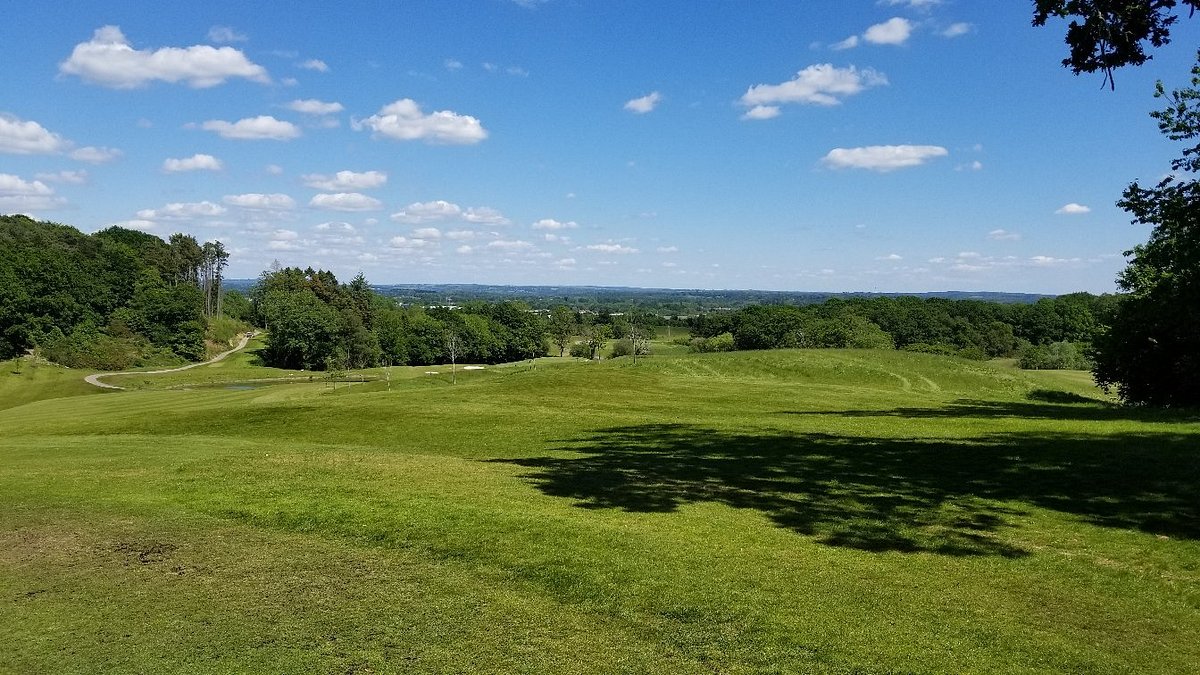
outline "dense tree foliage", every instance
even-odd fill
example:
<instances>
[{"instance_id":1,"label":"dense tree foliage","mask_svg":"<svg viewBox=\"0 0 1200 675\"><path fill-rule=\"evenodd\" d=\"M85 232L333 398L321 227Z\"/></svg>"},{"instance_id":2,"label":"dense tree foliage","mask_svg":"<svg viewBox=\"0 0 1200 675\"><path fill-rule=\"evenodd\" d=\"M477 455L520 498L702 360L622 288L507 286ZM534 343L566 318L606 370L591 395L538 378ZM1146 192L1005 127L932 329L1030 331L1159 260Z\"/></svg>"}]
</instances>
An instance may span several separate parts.
<instances>
[{"instance_id":1,"label":"dense tree foliage","mask_svg":"<svg viewBox=\"0 0 1200 675\"><path fill-rule=\"evenodd\" d=\"M1200 135L1200 62L1192 70L1191 87L1166 94L1160 83L1156 96L1168 99L1166 108L1152 114L1165 136L1188 146L1172 164L1173 172L1153 187L1144 188L1136 182L1128 186L1119 205L1131 214L1135 223L1153 226L1149 240L1126 253L1132 257L1127 268L1119 276L1118 285L1129 294L1116 306L1111 328L1097 343L1095 372L1097 381L1106 386L1115 386L1123 401L1164 405L1200 405L1200 177L1200 144L1192 145Z\"/></svg>"},{"instance_id":2,"label":"dense tree foliage","mask_svg":"<svg viewBox=\"0 0 1200 675\"><path fill-rule=\"evenodd\" d=\"M331 271L281 267L264 273L251 293L255 316L268 332L264 360L272 366L316 370L358 368L379 365L430 365L450 362L483 363L511 362L541 356L547 352L547 327L543 319L520 302L470 303L460 308L436 307L403 307L373 291L361 274L347 284L339 283Z\"/></svg>"},{"instance_id":3,"label":"dense tree foliage","mask_svg":"<svg viewBox=\"0 0 1200 675\"><path fill-rule=\"evenodd\" d=\"M711 341L726 334L732 337L732 346L740 349L803 348L891 348L983 358L1012 356L1032 346L1068 342L1086 345L1099 338L1105 327L1104 321L1117 301L1112 297L1080 293L1044 299L1032 304L1008 304L934 298L888 297L832 299L816 306L758 305L731 312L710 313L692 321L693 346L698 352L727 349L725 341Z\"/></svg>"},{"instance_id":4,"label":"dense tree foliage","mask_svg":"<svg viewBox=\"0 0 1200 675\"><path fill-rule=\"evenodd\" d=\"M115 226L88 236L72 227L16 216L0 216L0 358L12 358L34 348L63 365L99 368L122 368L156 360L183 358L195 361L204 355L206 293L195 270L205 263L204 247L223 253L219 245L200 245L188 235L175 235L169 243L152 235ZM220 284L219 268L215 268L208 292L216 292ZM191 249L202 252L192 257Z\"/></svg>"},{"instance_id":5,"label":"dense tree foliage","mask_svg":"<svg viewBox=\"0 0 1200 675\"><path fill-rule=\"evenodd\" d=\"M1180 17L1175 11L1179 5L1189 8L1189 15L1200 8L1200 0L1035 0L1034 26L1044 26L1051 17L1070 19L1065 39L1071 53L1061 63L1076 73L1103 71L1107 83L1114 87L1113 70L1128 65L1141 65L1152 57L1146 52L1146 45L1160 47L1170 42L1170 30Z\"/></svg>"}]
</instances>

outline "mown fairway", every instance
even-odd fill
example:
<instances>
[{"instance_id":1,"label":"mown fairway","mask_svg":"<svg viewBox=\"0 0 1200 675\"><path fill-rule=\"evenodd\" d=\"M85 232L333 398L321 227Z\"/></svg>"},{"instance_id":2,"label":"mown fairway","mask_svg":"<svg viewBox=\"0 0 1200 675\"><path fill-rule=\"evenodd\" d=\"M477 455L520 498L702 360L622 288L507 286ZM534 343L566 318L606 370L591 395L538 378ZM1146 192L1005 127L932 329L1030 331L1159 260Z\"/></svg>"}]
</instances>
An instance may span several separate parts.
<instances>
[{"instance_id":1,"label":"mown fairway","mask_svg":"<svg viewBox=\"0 0 1200 675\"><path fill-rule=\"evenodd\" d=\"M126 375L109 381L140 390L100 392L76 385L83 372L4 368L0 389L0 672L979 672L1193 673L1200 658L1200 426L1195 417L1114 408L1075 373L1025 373L999 366L910 353L822 350L667 356L593 364L556 359L463 373L450 387L447 368L391 369L391 381L332 388L319 381L224 386L288 373L256 368L246 356L158 379Z\"/></svg>"}]
</instances>

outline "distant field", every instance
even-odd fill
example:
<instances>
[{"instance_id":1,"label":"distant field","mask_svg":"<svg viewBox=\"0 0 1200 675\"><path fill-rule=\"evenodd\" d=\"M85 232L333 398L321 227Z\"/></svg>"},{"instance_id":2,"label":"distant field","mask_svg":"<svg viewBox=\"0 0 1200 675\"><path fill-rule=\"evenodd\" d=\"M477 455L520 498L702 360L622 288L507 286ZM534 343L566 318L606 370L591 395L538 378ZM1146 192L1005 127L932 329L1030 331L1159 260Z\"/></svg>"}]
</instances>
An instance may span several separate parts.
<instances>
[{"instance_id":1,"label":"distant field","mask_svg":"<svg viewBox=\"0 0 1200 675\"><path fill-rule=\"evenodd\" d=\"M555 358L459 372L452 387L448 367L363 370L364 383L326 382L320 374L262 369L252 352L188 372L110 377L127 392L101 392L82 383L83 372L5 363L0 384L0 672L520 672L524 673L995 672L1184 673L1200 662L1200 417L1116 407L1081 372L1023 372L1009 366L912 353L828 350L688 354L663 351L648 359L589 362Z\"/></svg>"}]
</instances>

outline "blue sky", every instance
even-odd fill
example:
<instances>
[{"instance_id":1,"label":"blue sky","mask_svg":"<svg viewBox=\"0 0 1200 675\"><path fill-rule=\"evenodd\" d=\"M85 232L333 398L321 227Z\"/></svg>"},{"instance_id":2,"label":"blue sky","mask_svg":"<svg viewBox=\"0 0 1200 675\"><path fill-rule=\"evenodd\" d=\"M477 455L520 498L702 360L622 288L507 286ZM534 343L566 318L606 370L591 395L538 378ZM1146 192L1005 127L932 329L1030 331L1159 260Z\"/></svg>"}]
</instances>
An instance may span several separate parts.
<instances>
[{"instance_id":1,"label":"blue sky","mask_svg":"<svg viewBox=\"0 0 1200 675\"><path fill-rule=\"evenodd\" d=\"M223 241L232 252L227 277L253 277L272 263L330 268L346 280L361 270L371 282L569 284L839 291L995 290L1032 292L1111 291L1125 251L1148 234L1113 205L1129 180L1157 181L1177 152L1150 120L1154 80L1181 85L1195 56L1199 22L1182 19L1173 42L1142 68L1119 71L1115 93L1102 87L1101 76L1074 76L1061 67L1064 27L1030 28L1031 3L954 0L760 1L479 0L474 2L247 3L19 2L5 9L0 35L6 54L0 68L0 212L20 212L94 231L116 223L165 237L177 231Z\"/></svg>"}]
</instances>

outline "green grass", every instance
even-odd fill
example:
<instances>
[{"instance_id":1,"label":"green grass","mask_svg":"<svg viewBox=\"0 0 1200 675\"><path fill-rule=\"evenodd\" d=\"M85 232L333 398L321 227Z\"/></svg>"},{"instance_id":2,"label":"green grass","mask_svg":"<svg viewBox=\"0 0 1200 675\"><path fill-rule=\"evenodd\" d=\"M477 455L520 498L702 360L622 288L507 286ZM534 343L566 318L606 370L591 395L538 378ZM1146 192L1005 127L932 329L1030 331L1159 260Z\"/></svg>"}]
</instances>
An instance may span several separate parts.
<instances>
[{"instance_id":1,"label":"green grass","mask_svg":"<svg viewBox=\"0 0 1200 675\"><path fill-rule=\"evenodd\" d=\"M0 671L9 672L968 672L1189 672L1200 659L1200 421L1189 415L1115 407L1076 373L1026 373L1006 366L909 353L823 350L665 356L591 363L558 358L464 373L449 387L447 368L391 369L391 380L336 387L304 381L233 390L227 384L293 375L257 367L252 353L180 374L111 378L118 385L143 379L144 390L62 398L27 393L14 405L12 374L0 379L0 429L0 645ZM15 388L67 396L66 380L47 378Z\"/></svg>"}]
</instances>

